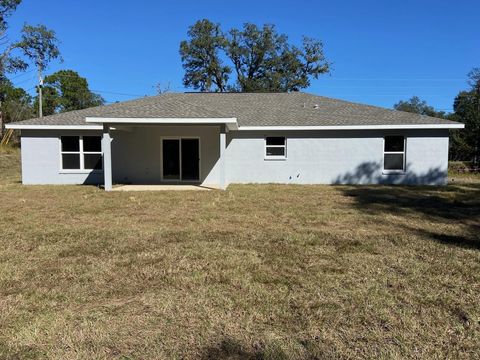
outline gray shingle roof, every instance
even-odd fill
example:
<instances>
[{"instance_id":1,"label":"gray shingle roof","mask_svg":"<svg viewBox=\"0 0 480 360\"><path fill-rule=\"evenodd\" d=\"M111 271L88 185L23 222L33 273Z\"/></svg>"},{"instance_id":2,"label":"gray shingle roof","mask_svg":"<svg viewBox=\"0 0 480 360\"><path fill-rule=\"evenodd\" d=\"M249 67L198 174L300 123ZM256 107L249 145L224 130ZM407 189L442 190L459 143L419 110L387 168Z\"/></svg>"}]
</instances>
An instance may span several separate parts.
<instances>
[{"instance_id":1,"label":"gray shingle roof","mask_svg":"<svg viewBox=\"0 0 480 360\"><path fill-rule=\"evenodd\" d=\"M86 109L57 114L15 123L25 125L87 125L85 117L144 118L220 118L233 117L237 118L239 126L325 126L350 125L368 125L457 124L452 121L361 104L304 93L296 92L292 93L170 93Z\"/></svg>"}]
</instances>

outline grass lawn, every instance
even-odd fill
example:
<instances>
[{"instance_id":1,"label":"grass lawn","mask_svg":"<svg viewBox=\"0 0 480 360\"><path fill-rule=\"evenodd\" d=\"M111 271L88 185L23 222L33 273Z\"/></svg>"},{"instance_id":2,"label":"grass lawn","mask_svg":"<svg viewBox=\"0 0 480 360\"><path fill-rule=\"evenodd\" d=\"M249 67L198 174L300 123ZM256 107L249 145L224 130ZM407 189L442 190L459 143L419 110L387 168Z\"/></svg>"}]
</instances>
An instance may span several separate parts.
<instances>
[{"instance_id":1,"label":"grass lawn","mask_svg":"<svg viewBox=\"0 0 480 360\"><path fill-rule=\"evenodd\" d=\"M195 358L210 359L471 358L480 358L480 182L460 181L446 187L323 186L230 186L227 191L195 192L105 192L90 186L21 186L20 181L19 154L0 154L0 358L107 359Z\"/></svg>"}]
</instances>

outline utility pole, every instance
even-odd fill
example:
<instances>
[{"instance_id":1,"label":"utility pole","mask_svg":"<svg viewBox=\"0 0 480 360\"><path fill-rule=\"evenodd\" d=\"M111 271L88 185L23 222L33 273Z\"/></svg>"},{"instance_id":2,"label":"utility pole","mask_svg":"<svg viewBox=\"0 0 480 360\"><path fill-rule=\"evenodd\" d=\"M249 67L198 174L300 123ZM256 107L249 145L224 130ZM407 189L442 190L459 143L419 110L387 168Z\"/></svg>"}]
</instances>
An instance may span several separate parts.
<instances>
[{"instance_id":1,"label":"utility pole","mask_svg":"<svg viewBox=\"0 0 480 360\"><path fill-rule=\"evenodd\" d=\"M0 99L0 140L3 136L3 113L1 108L2 104L2 102Z\"/></svg>"},{"instance_id":2,"label":"utility pole","mask_svg":"<svg viewBox=\"0 0 480 360\"><path fill-rule=\"evenodd\" d=\"M479 129L477 124L478 133L478 137L477 135L475 142L474 155L473 164L475 171L478 171L479 167L478 166L478 158L480 139L479 141L480 131L480 127ZM477 106L477 121L480 121L480 78L477 76L475 87Z\"/></svg>"},{"instance_id":3,"label":"utility pole","mask_svg":"<svg viewBox=\"0 0 480 360\"><path fill-rule=\"evenodd\" d=\"M43 115L43 108L42 93L43 81L42 76L42 72L41 65L39 65L38 68L39 86L38 85L39 104L39 117L41 118Z\"/></svg>"}]
</instances>

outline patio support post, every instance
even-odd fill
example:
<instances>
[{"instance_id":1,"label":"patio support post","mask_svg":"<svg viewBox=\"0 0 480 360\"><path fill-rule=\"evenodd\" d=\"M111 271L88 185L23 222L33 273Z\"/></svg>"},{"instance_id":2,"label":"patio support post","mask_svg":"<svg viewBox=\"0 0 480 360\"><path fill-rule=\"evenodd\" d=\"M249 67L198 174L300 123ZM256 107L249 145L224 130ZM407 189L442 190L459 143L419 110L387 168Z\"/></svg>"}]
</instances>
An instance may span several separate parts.
<instances>
[{"instance_id":1,"label":"patio support post","mask_svg":"<svg viewBox=\"0 0 480 360\"><path fill-rule=\"evenodd\" d=\"M226 128L223 124L220 128L220 156L219 163L220 167L219 171L220 171L219 177L220 177L219 181L219 185L221 189L226 189L226 163L225 159L226 145Z\"/></svg>"},{"instance_id":2,"label":"patio support post","mask_svg":"<svg viewBox=\"0 0 480 360\"><path fill-rule=\"evenodd\" d=\"M110 127L108 124L104 124L103 127L102 145L103 159L104 184L105 191L112 191L112 172L111 149L111 144Z\"/></svg>"}]
</instances>

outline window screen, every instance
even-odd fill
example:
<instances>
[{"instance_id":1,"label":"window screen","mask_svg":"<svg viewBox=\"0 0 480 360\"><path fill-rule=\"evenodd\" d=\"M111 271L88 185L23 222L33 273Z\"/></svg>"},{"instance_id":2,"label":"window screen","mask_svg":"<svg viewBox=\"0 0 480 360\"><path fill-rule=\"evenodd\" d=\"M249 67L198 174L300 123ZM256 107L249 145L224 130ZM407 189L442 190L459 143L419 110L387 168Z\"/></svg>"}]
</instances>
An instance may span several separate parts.
<instances>
[{"instance_id":1,"label":"window screen","mask_svg":"<svg viewBox=\"0 0 480 360\"><path fill-rule=\"evenodd\" d=\"M401 172L405 171L405 144L406 142L404 136L386 136L384 139L384 170L388 171Z\"/></svg>"},{"instance_id":2,"label":"window screen","mask_svg":"<svg viewBox=\"0 0 480 360\"><path fill-rule=\"evenodd\" d=\"M266 137L265 140L265 148L266 152L265 154L265 158L285 158L286 156L286 138L284 137Z\"/></svg>"}]
</instances>

